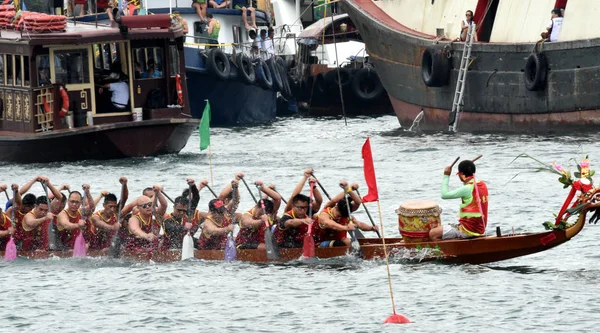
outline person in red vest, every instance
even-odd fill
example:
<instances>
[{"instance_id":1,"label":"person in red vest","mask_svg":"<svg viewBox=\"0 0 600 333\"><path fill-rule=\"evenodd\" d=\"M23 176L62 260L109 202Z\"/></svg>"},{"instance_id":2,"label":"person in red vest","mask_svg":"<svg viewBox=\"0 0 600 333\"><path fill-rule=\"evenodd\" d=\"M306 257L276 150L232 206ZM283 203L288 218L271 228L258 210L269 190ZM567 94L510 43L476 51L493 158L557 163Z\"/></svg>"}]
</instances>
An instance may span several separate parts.
<instances>
[{"instance_id":1,"label":"person in red vest","mask_svg":"<svg viewBox=\"0 0 600 333\"><path fill-rule=\"evenodd\" d=\"M452 191L448 189L450 175L452 171L452 166L445 167L441 195L442 199L455 199L459 198L463 201L460 205L459 220L459 224L450 224L436 227L430 230L429 235L432 240L460 238L468 238L482 236L485 234L485 229L487 224L488 202L488 190L486 184L478 179L475 187L475 174L476 168L474 163L469 160L465 160L459 163L457 175L464 185L461 187Z\"/></svg>"},{"instance_id":2,"label":"person in red vest","mask_svg":"<svg viewBox=\"0 0 600 333\"><path fill-rule=\"evenodd\" d=\"M14 234L16 229L12 227L10 216L0 210L0 251L5 251L6 245L10 238L10 236ZM6 191L8 185L2 184L0 187L0 193Z\"/></svg>"},{"instance_id":3,"label":"person in red vest","mask_svg":"<svg viewBox=\"0 0 600 333\"><path fill-rule=\"evenodd\" d=\"M364 231L377 231L378 227L358 221L353 215L351 219L353 223L350 223L350 212L357 210L361 203L361 199L354 190L358 189L358 184L353 184L351 188L346 181L341 181L340 186L346 190L339 194L326 204L326 208L318 214L316 221L316 225L314 226L316 242L319 247L348 246L351 244L351 239L347 237L347 231L351 231L357 228ZM347 201L345 197L347 193L349 197ZM350 202L350 207L347 206Z\"/></svg>"},{"instance_id":4,"label":"person in red vest","mask_svg":"<svg viewBox=\"0 0 600 333\"><path fill-rule=\"evenodd\" d=\"M87 201L86 205L82 207L83 197L81 193L77 191L72 191L69 196L67 202L67 208L58 214L57 223L57 227L62 245L68 248L73 248L76 238L82 230L86 226L87 220L95 208L94 201L89 191L90 187L88 184L84 184L83 188Z\"/></svg>"},{"instance_id":5,"label":"person in red vest","mask_svg":"<svg viewBox=\"0 0 600 333\"><path fill-rule=\"evenodd\" d=\"M163 218L166 212L167 206L166 199L162 193L162 186L154 185L153 188L157 201L156 213L154 214L153 200L146 196L141 196L137 199L136 204L139 211L130 218L128 224L128 228L130 235L127 243L127 247L136 249L153 248L155 239L157 239Z\"/></svg>"},{"instance_id":6,"label":"person in red vest","mask_svg":"<svg viewBox=\"0 0 600 333\"><path fill-rule=\"evenodd\" d=\"M260 186L262 192L271 198L271 200L260 198L259 202L251 209L247 212L241 215L240 222L240 231L236 239L236 247L242 249L266 249L264 242L265 229L268 223L270 228L277 220L276 216L281 202L281 198L279 194L269 187L265 186L262 181L258 180L255 183L256 186ZM265 208L262 208L263 204Z\"/></svg>"},{"instance_id":7,"label":"person in red vest","mask_svg":"<svg viewBox=\"0 0 600 333\"><path fill-rule=\"evenodd\" d=\"M188 215L188 210L192 211L189 206L190 202L188 198L183 196L175 198L174 203L173 212L167 215L163 224L164 234L163 249L181 249L184 237L188 231L193 235L198 229L199 220L194 219L195 212L191 217L191 221Z\"/></svg>"},{"instance_id":8,"label":"person in red vest","mask_svg":"<svg viewBox=\"0 0 600 333\"><path fill-rule=\"evenodd\" d=\"M209 213L205 220L201 235L198 239L198 248L205 250L222 250L225 248L227 240L227 234L235 229L232 220L231 215L227 213L227 209L223 200L219 199L214 199L209 202Z\"/></svg>"},{"instance_id":9,"label":"person in red vest","mask_svg":"<svg viewBox=\"0 0 600 333\"><path fill-rule=\"evenodd\" d=\"M35 209L27 213L23 219L20 229L21 233L20 240L20 250L25 251L45 250L47 246L46 236L48 223L54 219L54 214L49 212L48 199L46 196L41 196L36 199Z\"/></svg>"}]
</instances>

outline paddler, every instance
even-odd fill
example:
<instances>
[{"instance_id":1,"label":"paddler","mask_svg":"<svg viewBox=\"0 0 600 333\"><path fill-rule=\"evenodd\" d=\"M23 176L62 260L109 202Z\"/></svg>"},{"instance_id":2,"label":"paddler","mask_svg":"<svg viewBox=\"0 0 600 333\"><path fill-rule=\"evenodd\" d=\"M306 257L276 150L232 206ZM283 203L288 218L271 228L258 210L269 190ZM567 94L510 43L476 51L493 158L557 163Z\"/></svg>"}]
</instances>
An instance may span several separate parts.
<instances>
[{"instance_id":1,"label":"paddler","mask_svg":"<svg viewBox=\"0 0 600 333\"><path fill-rule=\"evenodd\" d=\"M5 251L6 245L10 238L10 236L14 234L16 229L12 227L10 216L0 210L0 251ZM2 184L0 187L0 193L4 192L7 188L7 184Z\"/></svg>"},{"instance_id":2,"label":"paddler","mask_svg":"<svg viewBox=\"0 0 600 333\"><path fill-rule=\"evenodd\" d=\"M174 203L173 212L167 215L163 224L164 234L165 232L165 238L163 242L163 247L166 249L181 249L182 247L183 237L187 234L188 230L192 235L197 231L199 220L196 220L193 216L191 222L188 216L188 210L190 203L187 197L181 196L175 198Z\"/></svg>"},{"instance_id":3,"label":"paddler","mask_svg":"<svg viewBox=\"0 0 600 333\"><path fill-rule=\"evenodd\" d=\"M188 199L189 205L191 205L190 209L192 213L192 217L190 222L195 225L199 225L208 213L206 212L202 212L197 209L198 203L200 199L200 195L199 193L202 189L208 185L208 181L203 179L199 183L196 187L195 180L191 178L187 178L188 188L183 191L181 196ZM191 200L190 202L190 189L192 189Z\"/></svg>"},{"instance_id":4,"label":"paddler","mask_svg":"<svg viewBox=\"0 0 600 333\"><path fill-rule=\"evenodd\" d=\"M322 204L322 197L317 187L314 187L316 180L310 176L314 169L306 169L302 179L295 188L284 210L285 212L280 220L276 229L274 235L279 247L286 248L301 248L303 245L303 239L308 230L308 225L313 223L312 216L308 216L310 201L308 196L301 194L307 180L313 188L314 200L312 210L313 216L316 215Z\"/></svg>"},{"instance_id":5,"label":"paddler","mask_svg":"<svg viewBox=\"0 0 600 333\"><path fill-rule=\"evenodd\" d=\"M54 214L49 212L48 199L46 196L39 196L36 200L34 209L26 214L20 228L20 235L19 239L20 245L20 250L25 251L46 250L47 246L45 243L46 236L45 238L47 224L54 219Z\"/></svg>"},{"instance_id":6,"label":"paddler","mask_svg":"<svg viewBox=\"0 0 600 333\"><path fill-rule=\"evenodd\" d=\"M236 247L240 249L266 249L265 244L265 229L267 226L271 227L276 219L276 212L278 211L281 201L280 195L271 188L264 185L262 181L258 180L254 184L259 187L261 192L267 195L270 199L259 198L258 203L248 211L241 215L240 222L240 231L236 238Z\"/></svg>"},{"instance_id":7,"label":"paddler","mask_svg":"<svg viewBox=\"0 0 600 333\"><path fill-rule=\"evenodd\" d=\"M230 200L229 205L221 198L214 199L209 202L209 214L205 217L204 225L202 232L198 240L198 248L206 250L223 250L226 245L228 233L234 230L234 226L233 221L236 215L232 217L228 209L228 205L233 209L239 205L239 200L238 179L240 174L236 174L236 178L224 190L221 194L226 198L231 198L235 190L235 200ZM226 190L229 189L229 194Z\"/></svg>"},{"instance_id":8,"label":"paddler","mask_svg":"<svg viewBox=\"0 0 600 333\"><path fill-rule=\"evenodd\" d=\"M357 226L360 230L367 231L377 231L378 227L358 221L354 216L351 217L352 223L350 223L350 211L355 211L361 203L361 199L354 190L358 189L358 184L353 184L351 188L346 181L341 181L340 186L345 190L326 204L326 208L317 216L316 225L313 229L318 247L349 246L352 240L347 237L347 231L355 230ZM350 195L348 199L344 198L346 194ZM347 203L348 201L351 205L350 210Z\"/></svg>"},{"instance_id":9,"label":"paddler","mask_svg":"<svg viewBox=\"0 0 600 333\"><path fill-rule=\"evenodd\" d=\"M452 191L448 190L450 174L452 173L452 166L445 167L441 193L442 199L461 199L458 224L449 224L437 227L430 230L429 235L432 240L476 237L484 235L487 223L488 201L488 190L486 185L483 181L477 180L477 186L474 186L476 168L474 163L470 160L465 160L459 163L457 175L464 185L461 187Z\"/></svg>"},{"instance_id":10,"label":"paddler","mask_svg":"<svg viewBox=\"0 0 600 333\"><path fill-rule=\"evenodd\" d=\"M130 248L140 249L141 248L151 248L154 246L154 242L160 229L163 217L166 211L167 203L162 191L162 187L158 185L154 185L153 190L157 200L156 212L154 216L153 215L154 208L153 205L153 200L146 196L140 196L135 203L138 209L138 213L134 214L129 220L128 225L129 234L129 239L126 246Z\"/></svg>"},{"instance_id":11,"label":"paddler","mask_svg":"<svg viewBox=\"0 0 600 333\"><path fill-rule=\"evenodd\" d=\"M67 208L58 214L57 225L61 242L63 246L71 249L74 247L75 239L86 226L87 220L95 208L93 199L89 191L90 187L87 183L82 186L86 199L86 205L82 207L83 197L81 193L77 191L72 191L69 196L67 202Z\"/></svg>"},{"instance_id":12,"label":"paddler","mask_svg":"<svg viewBox=\"0 0 600 333\"><path fill-rule=\"evenodd\" d=\"M118 215L119 203L115 194L109 193L106 191L102 191L100 196L104 198L103 209L93 214L90 219L91 221L87 230L86 239L89 243L89 249L102 249L110 247L110 243L113 236L121 227L120 221L117 221ZM128 197L127 178L126 177L121 177L119 181L123 186L122 201L124 205Z\"/></svg>"}]
</instances>

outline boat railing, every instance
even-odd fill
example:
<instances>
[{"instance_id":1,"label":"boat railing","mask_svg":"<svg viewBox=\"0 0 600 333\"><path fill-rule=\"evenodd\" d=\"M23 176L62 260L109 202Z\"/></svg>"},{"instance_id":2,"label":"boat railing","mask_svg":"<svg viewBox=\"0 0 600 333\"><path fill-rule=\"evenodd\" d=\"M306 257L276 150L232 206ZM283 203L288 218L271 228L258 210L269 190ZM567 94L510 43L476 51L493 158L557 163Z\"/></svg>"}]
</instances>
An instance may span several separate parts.
<instances>
[{"instance_id":1,"label":"boat railing","mask_svg":"<svg viewBox=\"0 0 600 333\"><path fill-rule=\"evenodd\" d=\"M54 128L55 107L59 104L55 103L56 96L54 86L44 86L44 87L33 88L33 95L34 99L33 104L34 107L33 112L33 117L35 120L34 130L36 133L41 132L52 131Z\"/></svg>"},{"instance_id":2,"label":"boat railing","mask_svg":"<svg viewBox=\"0 0 600 333\"><path fill-rule=\"evenodd\" d=\"M243 53L251 58L255 58L259 57L266 60L271 57L268 52L263 49L262 48L258 50L258 54L252 51L253 42L229 43L221 43L215 44L213 39L207 37L197 36L186 36L186 38L191 38L196 41L193 43L186 42L185 44L189 46L196 46L199 50L203 48L208 49L215 47L220 48L224 53L229 54L233 54L235 49L235 54ZM277 37L274 40L274 47L278 39L287 39L284 37L281 38ZM277 47L275 50L277 55Z\"/></svg>"}]
</instances>

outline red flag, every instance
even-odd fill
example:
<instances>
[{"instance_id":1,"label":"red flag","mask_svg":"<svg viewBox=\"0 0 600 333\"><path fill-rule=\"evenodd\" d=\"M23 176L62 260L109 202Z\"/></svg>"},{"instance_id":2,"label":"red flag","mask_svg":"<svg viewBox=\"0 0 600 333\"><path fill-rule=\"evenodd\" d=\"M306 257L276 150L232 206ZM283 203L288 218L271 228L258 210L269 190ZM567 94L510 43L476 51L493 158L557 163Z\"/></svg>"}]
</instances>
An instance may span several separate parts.
<instances>
[{"instance_id":1,"label":"red flag","mask_svg":"<svg viewBox=\"0 0 600 333\"><path fill-rule=\"evenodd\" d=\"M375 173L372 155L370 143L370 139L368 137L362 148L362 157L364 161L364 174L368 189L367 195L362 198L362 202L369 202L378 201L378 192Z\"/></svg>"}]
</instances>

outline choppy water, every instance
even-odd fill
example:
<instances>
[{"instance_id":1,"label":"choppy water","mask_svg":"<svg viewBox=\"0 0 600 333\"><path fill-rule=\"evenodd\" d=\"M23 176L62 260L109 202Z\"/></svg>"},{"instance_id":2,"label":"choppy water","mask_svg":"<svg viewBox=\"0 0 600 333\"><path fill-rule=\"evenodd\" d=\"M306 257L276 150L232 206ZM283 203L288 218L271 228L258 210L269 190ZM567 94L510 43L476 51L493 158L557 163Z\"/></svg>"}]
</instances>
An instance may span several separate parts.
<instances>
[{"instance_id":1,"label":"choppy water","mask_svg":"<svg viewBox=\"0 0 600 333\"><path fill-rule=\"evenodd\" d=\"M17 260L11 263L0 262L0 281L3 310L0 314L0 331L95 332L99 331L222 332L399 332L485 332L532 331L595 332L600 321L598 293L600 227L587 224L581 234L562 246L539 254L487 265L450 265L431 263L393 262L391 268L398 311L415 323L403 326L383 325L383 320L392 313L384 264L345 258L306 264L265 265L195 261L161 264L102 259ZM509 182L525 166L534 166L533 162L524 160L508 165L519 153L526 152L549 162L559 161L574 169L569 158L582 158L582 152L589 153L593 167L600 163L599 135L550 137L534 136L471 135L467 134L414 136L402 135L395 117L352 119L346 128L341 120L285 119L264 127L212 130L212 144L215 188L219 188L230 181L236 171L245 171L249 180L259 179L276 184L286 197L301 177L303 168L312 167L330 193L335 193L340 178L363 184L361 146L366 136L371 136L386 232L390 236L398 236L395 210L405 199L436 199L444 209L444 222L454 221L459 202L438 200L443 168L457 157L472 158L480 154L485 155L478 163L478 177L487 181L490 193L489 234L499 225L503 231L542 231L541 223L552 219L567 194L554 175L543 173L521 175ZM174 196L185 187L185 177L210 178L207 153L198 151L198 136L193 136L181 155L113 161L85 161L70 164L0 165L1 182L23 184L37 174L48 175L53 182L77 185L90 181L94 197L102 189L119 192L118 176L129 177L131 199L153 183L163 184L167 193ZM243 192L241 210L252 207L251 196ZM201 207L205 206L210 196L202 192ZM377 220L377 206L371 203L370 209ZM41 195L41 186L35 185L32 191ZM453 178L450 186L458 186L458 180Z\"/></svg>"}]
</instances>

